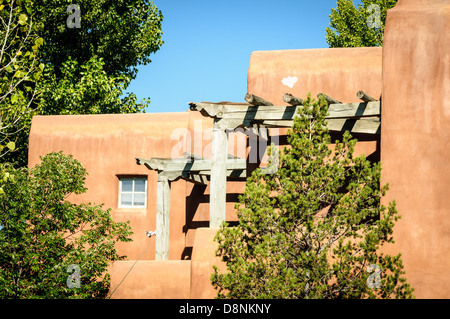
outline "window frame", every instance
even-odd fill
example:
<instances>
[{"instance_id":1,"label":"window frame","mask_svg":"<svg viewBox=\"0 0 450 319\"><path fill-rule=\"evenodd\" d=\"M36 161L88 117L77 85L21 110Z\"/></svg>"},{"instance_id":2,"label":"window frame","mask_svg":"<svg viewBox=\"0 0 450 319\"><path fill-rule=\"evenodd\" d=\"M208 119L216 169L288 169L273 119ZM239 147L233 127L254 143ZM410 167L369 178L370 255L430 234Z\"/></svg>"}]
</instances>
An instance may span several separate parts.
<instances>
[{"instance_id":1,"label":"window frame","mask_svg":"<svg viewBox=\"0 0 450 319\"><path fill-rule=\"evenodd\" d=\"M147 208L147 198L148 184L148 180L147 176L118 176L119 183L118 192L118 208L129 209L143 209ZM137 180L144 180L145 184L144 191L142 192L136 192L135 189L135 181ZM132 190L129 192L125 191L127 192L122 191L122 187L124 179L125 180L132 180ZM135 205L134 200L136 194L144 194L144 204L143 206L139 206ZM131 195L131 204L130 206L122 204L122 195Z\"/></svg>"}]
</instances>

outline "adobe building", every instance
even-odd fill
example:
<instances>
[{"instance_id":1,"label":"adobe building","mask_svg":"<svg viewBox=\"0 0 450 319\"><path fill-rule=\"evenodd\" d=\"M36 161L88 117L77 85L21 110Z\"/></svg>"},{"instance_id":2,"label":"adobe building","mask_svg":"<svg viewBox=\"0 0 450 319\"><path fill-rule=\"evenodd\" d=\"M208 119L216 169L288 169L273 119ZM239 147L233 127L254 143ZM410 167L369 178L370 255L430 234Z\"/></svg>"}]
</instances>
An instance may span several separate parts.
<instances>
[{"instance_id":1,"label":"adobe building","mask_svg":"<svg viewBox=\"0 0 450 319\"><path fill-rule=\"evenodd\" d=\"M396 200L398 210L402 217L394 229L395 244L386 248L387 252L402 253L407 278L413 287L417 298L450 298L450 218L450 198L447 194L450 183L450 150L446 145L449 140L450 92L450 0L399 0L395 8L388 11L383 47L264 51L253 52L250 60L247 92L273 103L274 107L265 104L258 109L255 102L241 103L191 103L186 112L141 114L38 116L33 118L29 146L29 167L39 164L39 157L53 151L62 151L77 158L90 174L86 180L87 193L70 198L76 203L91 202L112 208L112 218L117 221L129 221L133 231L132 242L118 244L119 253L127 256L128 260L116 262L110 266L112 298L213 298L216 294L210 283L213 263L223 267L215 253L214 236L221 221L236 222L234 205L245 186L245 179L255 167L264 166L267 159L264 148L274 141L280 143L290 124L285 115L290 106L283 97L286 92L303 99L309 91L314 97L321 92L334 99L330 104L331 113L357 111L348 118L336 117L330 119L330 130L339 135L348 128L358 140L356 151L375 161L382 160L382 182L391 184L385 202ZM149 231L156 231L155 237L147 237ZM364 98L355 94L363 90Z\"/></svg>"}]
</instances>

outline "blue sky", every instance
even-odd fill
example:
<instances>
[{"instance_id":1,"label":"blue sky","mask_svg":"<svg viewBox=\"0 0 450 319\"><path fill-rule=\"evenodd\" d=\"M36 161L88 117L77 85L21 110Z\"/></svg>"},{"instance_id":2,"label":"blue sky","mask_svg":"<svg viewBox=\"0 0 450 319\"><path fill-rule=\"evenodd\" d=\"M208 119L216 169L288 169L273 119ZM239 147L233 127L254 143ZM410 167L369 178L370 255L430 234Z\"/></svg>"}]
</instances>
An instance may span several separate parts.
<instances>
[{"instance_id":1,"label":"blue sky","mask_svg":"<svg viewBox=\"0 0 450 319\"><path fill-rule=\"evenodd\" d=\"M226 101L243 102L247 86L247 74L250 56L253 51L266 50L328 48L325 38L325 29L329 24L329 16L331 9L336 7L336 0L223 0L153 0L157 7L161 10L164 17L162 26L164 44L161 49L151 56L152 62L145 66L139 66L137 78L132 81L127 91L136 93L138 100L149 97L152 101L146 113L187 111L189 102L212 101Z\"/></svg>"}]
</instances>

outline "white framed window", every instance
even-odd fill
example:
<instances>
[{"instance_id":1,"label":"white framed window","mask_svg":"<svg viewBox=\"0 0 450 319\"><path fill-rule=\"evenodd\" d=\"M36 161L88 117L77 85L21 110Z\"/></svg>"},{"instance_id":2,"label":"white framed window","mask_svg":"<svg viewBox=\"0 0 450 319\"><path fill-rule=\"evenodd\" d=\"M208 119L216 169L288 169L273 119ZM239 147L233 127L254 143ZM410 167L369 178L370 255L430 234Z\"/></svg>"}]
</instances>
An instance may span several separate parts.
<instances>
[{"instance_id":1,"label":"white framed window","mask_svg":"<svg viewBox=\"0 0 450 319\"><path fill-rule=\"evenodd\" d=\"M147 177L119 177L119 208L146 208L147 190Z\"/></svg>"}]
</instances>

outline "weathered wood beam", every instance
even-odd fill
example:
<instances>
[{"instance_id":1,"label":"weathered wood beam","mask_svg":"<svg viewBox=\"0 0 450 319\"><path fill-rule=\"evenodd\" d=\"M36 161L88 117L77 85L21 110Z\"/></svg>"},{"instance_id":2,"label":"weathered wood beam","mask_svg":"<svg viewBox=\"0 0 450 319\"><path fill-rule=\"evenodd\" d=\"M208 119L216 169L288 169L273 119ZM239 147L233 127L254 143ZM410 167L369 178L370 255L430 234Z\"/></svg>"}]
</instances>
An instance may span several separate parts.
<instances>
[{"instance_id":1,"label":"weathered wood beam","mask_svg":"<svg viewBox=\"0 0 450 319\"><path fill-rule=\"evenodd\" d=\"M183 172L181 178L185 180L196 184L207 185L208 183L208 176L207 176L203 174L199 174L196 172Z\"/></svg>"},{"instance_id":2,"label":"weathered wood beam","mask_svg":"<svg viewBox=\"0 0 450 319\"><path fill-rule=\"evenodd\" d=\"M245 101L252 105L257 106L272 106L274 105L270 102L260 97L253 94L247 93L245 96Z\"/></svg>"},{"instance_id":3,"label":"weathered wood beam","mask_svg":"<svg viewBox=\"0 0 450 319\"><path fill-rule=\"evenodd\" d=\"M137 158L137 163L140 165L144 165L148 168L152 170L162 171L167 172L177 172L190 171L201 171L210 170L212 166L212 161L207 159L202 160L180 159L154 158L149 159ZM246 160L238 158L236 159L226 159L226 169L246 169Z\"/></svg>"},{"instance_id":4,"label":"weathered wood beam","mask_svg":"<svg viewBox=\"0 0 450 319\"><path fill-rule=\"evenodd\" d=\"M154 158L148 159L140 158L136 158L136 161L138 165L145 165L148 169L152 170L163 171L165 168L165 163L169 160L165 158ZM187 160L182 160L185 161Z\"/></svg>"},{"instance_id":5,"label":"weathered wood beam","mask_svg":"<svg viewBox=\"0 0 450 319\"><path fill-rule=\"evenodd\" d=\"M376 99L370 96L363 91L359 90L361 91L358 91L356 95L357 97L365 102L370 102L377 101Z\"/></svg>"},{"instance_id":6,"label":"weathered wood beam","mask_svg":"<svg viewBox=\"0 0 450 319\"><path fill-rule=\"evenodd\" d=\"M300 98L296 97L289 93L285 93L283 96L283 100L287 103L294 106L301 105L303 104L303 100Z\"/></svg>"},{"instance_id":7,"label":"weathered wood beam","mask_svg":"<svg viewBox=\"0 0 450 319\"><path fill-rule=\"evenodd\" d=\"M202 103L206 103L220 105L240 105L249 106L250 104L246 102L232 102L228 101L212 102L202 101Z\"/></svg>"},{"instance_id":8,"label":"weathered wood beam","mask_svg":"<svg viewBox=\"0 0 450 319\"><path fill-rule=\"evenodd\" d=\"M203 157L203 156L188 152L183 152L183 157L184 157L192 161L198 160L196 161L203 160L208 160L207 158Z\"/></svg>"},{"instance_id":9,"label":"weathered wood beam","mask_svg":"<svg viewBox=\"0 0 450 319\"><path fill-rule=\"evenodd\" d=\"M266 126L266 127L271 128L288 128L293 126L294 121L292 120L263 120L260 122Z\"/></svg>"},{"instance_id":10,"label":"weathered wood beam","mask_svg":"<svg viewBox=\"0 0 450 319\"><path fill-rule=\"evenodd\" d=\"M161 170L158 170L162 176L166 176L171 180L176 179L173 177L180 177L185 178L188 174L197 175L204 175L208 176L212 174L210 169L211 163L208 159L204 160L197 160L198 166L192 167L188 170L184 170L178 169L180 167L167 167L169 170L165 170L163 166ZM240 158L231 154L227 154L227 177L244 177L246 170L246 159ZM143 165L148 162L150 162L154 159L146 160L148 159L137 158L138 164ZM165 159L163 160L172 161L169 159ZM205 162L207 162L205 166Z\"/></svg>"},{"instance_id":11,"label":"weathered wood beam","mask_svg":"<svg viewBox=\"0 0 450 319\"><path fill-rule=\"evenodd\" d=\"M262 119L282 119L291 119L294 115L296 111L296 106L262 106L230 105L220 105L204 103L195 103L195 106L190 108L192 109L206 113L209 117L220 118L230 120L238 120L242 122L245 120Z\"/></svg>"},{"instance_id":12,"label":"weathered wood beam","mask_svg":"<svg viewBox=\"0 0 450 319\"><path fill-rule=\"evenodd\" d=\"M352 133L379 134L381 129L381 122L377 119L327 119L328 124L327 126L330 131L343 131L348 130ZM277 127L281 128L284 127L288 128L293 126L293 120L287 121L268 120L262 122L269 127Z\"/></svg>"},{"instance_id":13,"label":"weathered wood beam","mask_svg":"<svg viewBox=\"0 0 450 319\"><path fill-rule=\"evenodd\" d=\"M221 104L209 102L189 102L190 110L193 111L198 111L203 115L209 117L219 117L223 115L223 111L225 107L233 106L237 106L241 109L247 108L249 106L247 105L225 104Z\"/></svg>"},{"instance_id":14,"label":"weathered wood beam","mask_svg":"<svg viewBox=\"0 0 450 319\"><path fill-rule=\"evenodd\" d=\"M339 101L334 99L327 95L323 93L319 93L317 96L318 100L319 99L323 96L328 103L329 104L339 104L343 103Z\"/></svg>"},{"instance_id":15,"label":"weathered wood beam","mask_svg":"<svg viewBox=\"0 0 450 319\"><path fill-rule=\"evenodd\" d=\"M250 132L256 137L261 139L268 140L268 136L269 136L268 130L266 126L261 124L262 123L256 123L254 122L251 126L247 123L251 122L248 120L244 120L244 127L246 123L247 125L248 131L249 132ZM251 136L247 134L249 137Z\"/></svg>"},{"instance_id":16,"label":"weathered wood beam","mask_svg":"<svg viewBox=\"0 0 450 319\"><path fill-rule=\"evenodd\" d=\"M327 124L329 131L341 131L343 132L348 130L351 133L355 133L370 134L379 135L381 132L381 122L377 119L362 119L358 120L352 119L331 119L326 121L329 123Z\"/></svg>"},{"instance_id":17,"label":"weathered wood beam","mask_svg":"<svg viewBox=\"0 0 450 319\"><path fill-rule=\"evenodd\" d=\"M213 126L212 141L211 177L210 182L210 221L209 228L219 228L226 219L226 184L227 178L226 173L227 169L228 141L226 128L221 120L215 119Z\"/></svg>"},{"instance_id":18,"label":"weathered wood beam","mask_svg":"<svg viewBox=\"0 0 450 319\"><path fill-rule=\"evenodd\" d=\"M235 169L237 170L227 170L226 172L226 176L232 178L245 178L246 176L246 169L240 169L242 170ZM185 179L189 178L193 176L199 175L203 177L207 177L209 181L209 179L211 175L211 171L209 170L204 170L206 171L190 172L186 172L186 177L181 176L184 180ZM198 182L198 178L194 178L197 182Z\"/></svg>"},{"instance_id":19,"label":"weathered wood beam","mask_svg":"<svg viewBox=\"0 0 450 319\"><path fill-rule=\"evenodd\" d=\"M157 190L156 217L156 227L155 260L169 260L169 241L170 219L170 194L171 196L170 182L167 177L166 177L158 173Z\"/></svg>"},{"instance_id":20,"label":"weathered wood beam","mask_svg":"<svg viewBox=\"0 0 450 319\"><path fill-rule=\"evenodd\" d=\"M340 118L348 119L349 118L356 118L374 116L380 116L381 114L380 106L380 102L370 102L366 103L349 103L333 104L329 105L327 119Z\"/></svg>"},{"instance_id":21,"label":"weathered wood beam","mask_svg":"<svg viewBox=\"0 0 450 319\"><path fill-rule=\"evenodd\" d=\"M297 110L299 106L255 106L233 105L221 105L202 103L195 103L194 110L203 111L207 116L235 121L248 124L255 120L292 120L297 114ZM329 105L327 118L355 118L371 116L380 116L380 102L376 101L375 102L361 103L343 103L331 104Z\"/></svg>"}]
</instances>

